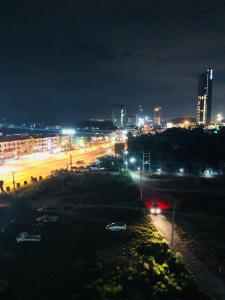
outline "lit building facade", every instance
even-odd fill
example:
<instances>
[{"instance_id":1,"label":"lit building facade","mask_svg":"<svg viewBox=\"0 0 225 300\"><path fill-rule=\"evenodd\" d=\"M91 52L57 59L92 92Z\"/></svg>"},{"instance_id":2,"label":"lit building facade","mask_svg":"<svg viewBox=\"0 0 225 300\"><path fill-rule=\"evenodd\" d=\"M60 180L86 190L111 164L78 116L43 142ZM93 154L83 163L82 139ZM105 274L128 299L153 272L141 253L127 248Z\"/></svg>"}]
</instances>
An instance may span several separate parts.
<instances>
[{"instance_id":1,"label":"lit building facade","mask_svg":"<svg viewBox=\"0 0 225 300\"><path fill-rule=\"evenodd\" d=\"M128 116L127 121L127 126L130 127L135 127L136 125L136 116Z\"/></svg>"},{"instance_id":2,"label":"lit building facade","mask_svg":"<svg viewBox=\"0 0 225 300\"><path fill-rule=\"evenodd\" d=\"M154 125L157 126L161 126L161 108L160 106L156 106L155 108L154 106Z\"/></svg>"},{"instance_id":3,"label":"lit building facade","mask_svg":"<svg viewBox=\"0 0 225 300\"><path fill-rule=\"evenodd\" d=\"M112 121L114 125L115 126L119 129L121 129L125 128L126 124L126 117L127 119L126 112L126 106L124 105L114 105L112 109Z\"/></svg>"},{"instance_id":4,"label":"lit building facade","mask_svg":"<svg viewBox=\"0 0 225 300\"><path fill-rule=\"evenodd\" d=\"M209 125L211 121L211 117L212 99L212 93L213 73L213 69L210 68L200 75L198 85L197 107L197 124L200 125Z\"/></svg>"},{"instance_id":5,"label":"lit building facade","mask_svg":"<svg viewBox=\"0 0 225 300\"><path fill-rule=\"evenodd\" d=\"M36 152L53 151L61 146L61 137L57 135L55 136L49 136L45 137L33 136L3 137L1 137L0 142L0 155L1 159L9 158L31 153Z\"/></svg>"}]
</instances>

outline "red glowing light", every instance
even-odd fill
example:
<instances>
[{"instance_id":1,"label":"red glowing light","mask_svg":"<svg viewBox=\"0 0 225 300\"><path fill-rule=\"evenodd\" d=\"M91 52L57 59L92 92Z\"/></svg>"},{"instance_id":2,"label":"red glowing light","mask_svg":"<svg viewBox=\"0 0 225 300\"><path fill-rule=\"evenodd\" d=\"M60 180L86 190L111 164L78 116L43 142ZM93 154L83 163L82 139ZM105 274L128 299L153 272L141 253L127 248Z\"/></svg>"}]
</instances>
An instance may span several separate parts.
<instances>
[{"instance_id":1,"label":"red glowing light","mask_svg":"<svg viewBox=\"0 0 225 300\"><path fill-rule=\"evenodd\" d=\"M151 199L144 200L144 201L146 208L150 209L152 207L152 203L157 203L159 208L162 210L170 209L171 208L171 204L166 201L162 201L164 200L154 198L153 200L153 198Z\"/></svg>"}]
</instances>

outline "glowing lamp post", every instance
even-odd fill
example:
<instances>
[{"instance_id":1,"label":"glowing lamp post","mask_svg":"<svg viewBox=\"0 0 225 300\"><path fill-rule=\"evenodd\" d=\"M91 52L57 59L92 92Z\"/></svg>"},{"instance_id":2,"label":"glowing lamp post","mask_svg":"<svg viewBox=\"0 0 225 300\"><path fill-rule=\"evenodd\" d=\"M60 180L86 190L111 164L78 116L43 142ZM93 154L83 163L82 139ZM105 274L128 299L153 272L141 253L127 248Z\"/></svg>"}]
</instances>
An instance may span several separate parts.
<instances>
[{"instance_id":1,"label":"glowing lamp post","mask_svg":"<svg viewBox=\"0 0 225 300\"><path fill-rule=\"evenodd\" d=\"M75 129L65 128L66 129L62 129L62 134L65 135L73 136L76 132Z\"/></svg>"},{"instance_id":2,"label":"glowing lamp post","mask_svg":"<svg viewBox=\"0 0 225 300\"><path fill-rule=\"evenodd\" d=\"M62 134L65 135L69 136L70 137L69 141L70 145L69 149L71 153L72 150L72 135L73 137L76 132L75 129L71 128L65 128L62 130ZM70 152L70 158L69 165L70 163L70 168L72 168L72 155Z\"/></svg>"},{"instance_id":3,"label":"glowing lamp post","mask_svg":"<svg viewBox=\"0 0 225 300\"><path fill-rule=\"evenodd\" d=\"M130 163L133 164L137 161L136 160L134 157L131 157L129 160Z\"/></svg>"},{"instance_id":4,"label":"glowing lamp post","mask_svg":"<svg viewBox=\"0 0 225 300\"><path fill-rule=\"evenodd\" d=\"M183 175L185 170L183 169L185 168L180 168L179 170L179 174L182 175Z\"/></svg>"},{"instance_id":5,"label":"glowing lamp post","mask_svg":"<svg viewBox=\"0 0 225 300\"><path fill-rule=\"evenodd\" d=\"M125 167L126 173L128 170L128 162L127 158L128 152L126 149L123 153L123 163Z\"/></svg>"},{"instance_id":6,"label":"glowing lamp post","mask_svg":"<svg viewBox=\"0 0 225 300\"><path fill-rule=\"evenodd\" d=\"M143 195L142 180L142 172L140 168L139 167L140 182L140 196L141 202L143 199ZM136 158L134 157L130 157L129 161L131 164L135 164L136 162Z\"/></svg>"},{"instance_id":7,"label":"glowing lamp post","mask_svg":"<svg viewBox=\"0 0 225 300\"><path fill-rule=\"evenodd\" d=\"M223 117L222 118L222 113L218 113L216 119L218 124L219 122L219 125L222 121Z\"/></svg>"}]
</instances>

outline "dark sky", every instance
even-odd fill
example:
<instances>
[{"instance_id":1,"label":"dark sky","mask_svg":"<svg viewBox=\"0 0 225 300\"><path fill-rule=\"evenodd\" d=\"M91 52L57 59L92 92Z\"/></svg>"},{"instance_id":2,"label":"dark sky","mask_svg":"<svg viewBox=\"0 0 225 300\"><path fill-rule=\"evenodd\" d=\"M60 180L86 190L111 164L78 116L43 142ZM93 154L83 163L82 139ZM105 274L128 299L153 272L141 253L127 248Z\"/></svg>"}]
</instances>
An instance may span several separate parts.
<instances>
[{"instance_id":1,"label":"dark sky","mask_svg":"<svg viewBox=\"0 0 225 300\"><path fill-rule=\"evenodd\" d=\"M98 117L110 117L111 105L117 103L127 104L130 111L134 112L138 105L142 105L147 112L151 113L154 105L162 105L163 117L195 116L197 85L197 76L205 68L212 65L215 69L213 97L213 113L224 109L225 91L225 0L59 0L0 0L0 85L1 117L5 116L12 121L32 121L63 122Z\"/></svg>"}]
</instances>

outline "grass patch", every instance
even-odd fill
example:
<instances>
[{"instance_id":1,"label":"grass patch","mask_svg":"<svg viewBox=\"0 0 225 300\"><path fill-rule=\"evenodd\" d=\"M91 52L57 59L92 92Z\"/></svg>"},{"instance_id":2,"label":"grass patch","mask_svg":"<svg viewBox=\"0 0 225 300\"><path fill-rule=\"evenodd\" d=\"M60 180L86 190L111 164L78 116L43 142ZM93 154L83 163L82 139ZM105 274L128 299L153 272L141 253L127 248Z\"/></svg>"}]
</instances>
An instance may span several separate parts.
<instances>
[{"instance_id":1,"label":"grass patch","mask_svg":"<svg viewBox=\"0 0 225 300\"><path fill-rule=\"evenodd\" d=\"M32 194L22 196L18 199L12 200L16 203L1 213L14 218L16 222L1 239L0 262L0 278L2 278L1 299L5 300L18 299L28 300L51 299L92 299L96 300L115 299L181 299L209 299L204 294L200 292L185 270L179 258L171 256L170 249L151 223L149 217L145 216L138 198L138 192L128 176L119 176L82 174L80 175L66 175L44 184L41 189ZM53 205L58 209L59 222L56 226L47 230L37 228L34 221L37 215L36 208L42 205ZM42 234L42 241L38 244L16 244L15 238L19 231L25 231ZM127 232L107 232L104 226L114 221L122 221L128 223ZM127 209L110 206L115 205L128 207ZM140 210L131 209L139 206Z\"/></svg>"}]
</instances>

